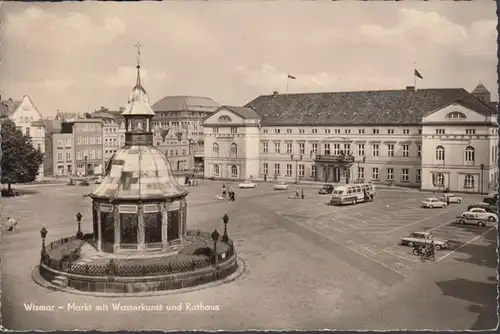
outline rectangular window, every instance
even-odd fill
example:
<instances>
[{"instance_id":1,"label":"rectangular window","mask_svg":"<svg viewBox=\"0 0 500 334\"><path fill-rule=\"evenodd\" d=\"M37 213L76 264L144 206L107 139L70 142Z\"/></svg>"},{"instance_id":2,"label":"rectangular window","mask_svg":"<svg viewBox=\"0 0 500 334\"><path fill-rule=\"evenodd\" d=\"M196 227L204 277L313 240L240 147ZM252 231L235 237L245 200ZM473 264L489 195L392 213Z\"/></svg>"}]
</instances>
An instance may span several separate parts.
<instances>
[{"instance_id":1,"label":"rectangular window","mask_svg":"<svg viewBox=\"0 0 500 334\"><path fill-rule=\"evenodd\" d=\"M67 147L71 147L71 138L67 138L66 140L65 138L65 146Z\"/></svg>"},{"instance_id":2,"label":"rectangular window","mask_svg":"<svg viewBox=\"0 0 500 334\"><path fill-rule=\"evenodd\" d=\"M475 129L467 129L465 130L466 134L467 135L475 135L476 131Z\"/></svg>"},{"instance_id":3,"label":"rectangular window","mask_svg":"<svg viewBox=\"0 0 500 334\"><path fill-rule=\"evenodd\" d=\"M406 145L402 145L402 156L405 157L409 157L409 145L405 144Z\"/></svg>"},{"instance_id":4,"label":"rectangular window","mask_svg":"<svg viewBox=\"0 0 500 334\"><path fill-rule=\"evenodd\" d=\"M373 134L379 134L379 129L373 129Z\"/></svg>"},{"instance_id":5,"label":"rectangular window","mask_svg":"<svg viewBox=\"0 0 500 334\"><path fill-rule=\"evenodd\" d=\"M388 149L388 155L389 157L393 157L394 155L394 144L389 144L387 145Z\"/></svg>"},{"instance_id":6,"label":"rectangular window","mask_svg":"<svg viewBox=\"0 0 500 334\"><path fill-rule=\"evenodd\" d=\"M394 129L388 129L387 132L389 134L394 134Z\"/></svg>"},{"instance_id":7,"label":"rectangular window","mask_svg":"<svg viewBox=\"0 0 500 334\"><path fill-rule=\"evenodd\" d=\"M280 176L280 164L274 164L274 176Z\"/></svg>"},{"instance_id":8,"label":"rectangular window","mask_svg":"<svg viewBox=\"0 0 500 334\"><path fill-rule=\"evenodd\" d=\"M299 129L299 133L302 134L306 133L305 132L305 130L303 129Z\"/></svg>"},{"instance_id":9,"label":"rectangular window","mask_svg":"<svg viewBox=\"0 0 500 334\"><path fill-rule=\"evenodd\" d=\"M62 153L58 153L57 156L57 158L58 162L62 162L63 160L63 154Z\"/></svg>"},{"instance_id":10,"label":"rectangular window","mask_svg":"<svg viewBox=\"0 0 500 334\"><path fill-rule=\"evenodd\" d=\"M275 134L280 134L280 129L275 129Z\"/></svg>"},{"instance_id":11,"label":"rectangular window","mask_svg":"<svg viewBox=\"0 0 500 334\"><path fill-rule=\"evenodd\" d=\"M341 147L340 149L340 144L335 143L334 145L333 143L333 155L337 156L340 155Z\"/></svg>"},{"instance_id":12,"label":"rectangular window","mask_svg":"<svg viewBox=\"0 0 500 334\"><path fill-rule=\"evenodd\" d=\"M263 133L268 133L268 129L263 129Z\"/></svg>"},{"instance_id":13,"label":"rectangular window","mask_svg":"<svg viewBox=\"0 0 500 334\"><path fill-rule=\"evenodd\" d=\"M102 155L102 151L100 150L98 150L96 151L97 155L97 159L101 159ZM116 152L116 151L117 150L113 151Z\"/></svg>"},{"instance_id":14,"label":"rectangular window","mask_svg":"<svg viewBox=\"0 0 500 334\"><path fill-rule=\"evenodd\" d=\"M379 180L379 168L377 167L373 167L372 170L372 180Z\"/></svg>"},{"instance_id":15,"label":"rectangular window","mask_svg":"<svg viewBox=\"0 0 500 334\"><path fill-rule=\"evenodd\" d=\"M77 144L82 144L82 138L83 137L79 136L77 138Z\"/></svg>"},{"instance_id":16,"label":"rectangular window","mask_svg":"<svg viewBox=\"0 0 500 334\"><path fill-rule=\"evenodd\" d=\"M445 133L445 129L436 129L436 134L440 135L444 135Z\"/></svg>"},{"instance_id":17,"label":"rectangular window","mask_svg":"<svg viewBox=\"0 0 500 334\"><path fill-rule=\"evenodd\" d=\"M65 155L65 159L68 160L66 161L71 160L71 153L70 152L66 152Z\"/></svg>"},{"instance_id":18,"label":"rectangular window","mask_svg":"<svg viewBox=\"0 0 500 334\"><path fill-rule=\"evenodd\" d=\"M301 154L301 155L305 154L305 143L301 142L299 144L299 154Z\"/></svg>"},{"instance_id":19,"label":"rectangular window","mask_svg":"<svg viewBox=\"0 0 500 334\"><path fill-rule=\"evenodd\" d=\"M286 176L292 176L292 164L287 164L286 167Z\"/></svg>"},{"instance_id":20,"label":"rectangular window","mask_svg":"<svg viewBox=\"0 0 500 334\"><path fill-rule=\"evenodd\" d=\"M341 130L340 132L340 129L334 129L334 133L336 134L340 134Z\"/></svg>"},{"instance_id":21,"label":"rectangular window","mask_svg":"<svg viewBox=\"0 0 500 334\"><path fill-rule=\"evenodd\" d=\"M76 154L77 161L78 160L82 160L82 152L81 151L77 151Z\"/></svg>"},{"instance_id":22,"label":"rectangular window","mask_svg":"<svg viewBox=\"0 0 500 334\"><path fill-rule=\"evenodd\" d=\"M57 148L62 148L63 146L62 142L63 141L59 140L57 142Z\"/></svg>"},{"instance_id":23,"label":"rectangular window","mask_svg":"<svg viewBox=\"0 0 500 334\"><path fill-rule=\"evenodd\" d=\"M343 151L344 154L349 155L351 154L351 151L350 144L347 143L342 146L344 146Z\"/></svg>"},{"instance_id":24,"label":"rectangular window","mask_svg":"<svg viewBox=\"0 0 500 334\"><path fill-rule=\"evenodd\" d=\"M345 134L350 134L351 133L351 129L345 129Z\"/></svg>"},{"instance_id":25,"label":"rectangular window","mask_svg":"<svg viewBox=\"0 0 500 334\"><path fill-rule=\"evenodd\" d=\"M312 166L311 167L311 177L315 178L316 174L316 166L314 165Z\"/></svg>"},{"instance_id":26,"label":"rectangular window","mask_svg":"<svg viewBox=\"0 0 500 334\"><path fill-rule=\"evenodd\" d=\"M262 167L263 175L268 175L268 163L263 163Z\"/></svg>"},{"instance_id":27,"label":"rectangular window","mask_svg":"<svg viewBox=\"0 0 500 334\"><path fill-rule=\"evenodd\" d=\"M329 143L325 143L324 146L324 154L326 155L330 155L330 145Z\"/></svg>"},{"instance_id":28,"label":"rectangular window","mask_svg":"<svg viewBox=\"0 0 500 334\"><path fill-rule=\"evenodd\" d=\"M410 130L409 132L409 129L403 129L403 134L409 134Z\"/></svg>"},{"instance_id":29,"label":"rectangular window","mask_svg":"<svg viewBox=\"0 0 500 334\"><path fill-rule=\"evenodd\" d=\"M269 145L267 144L270 144L266 141L262 141L261 144L262 142L262 152L267 154L268 152L269 154Z\"/></svg>"},{"instance_id":30,"label":"rectangular window","mask_svg":"<svg viewBox=\"0 0 500 334\"><path fill-rule=\"evenodd\" d=\"M372 144L372 155L375 156L379 156L379 144Z\"/></svg>"},{"instance_id":31,"label":"rectangular window","mask_svg":"<svg viewBox=\"0 0 500 334\"><path fill-rule=\"evenodd\" d=\"M330 129L326 129L323 131L327 134L330 134L331 132L331 130Z\"/></svg>"},{"instance_id":32,"label":"rectangular window","mask_svg":"<svg viewBox=\"0 0 500 334\"><path fill-rule=\"evenodd\" d=\"M422 134L422 129L418 129L418 134Z\"/></svg>"},{"instance_id":33,"label":"rectangular window","mask_svg":"<svg viewBox=\"0 0 500 334\"><path fill-rule=\"evenodd\" d=\"M219 128L218 127L214 127L212 128L213 134L218 134L219 132Z\"/></svg>"},{"instance_id":34,"label":"rectangular window","mask_svg":"<svg viewBox=\"0 0 500 334\"><path fill-rule=\"evenodd\" d=\"M316 134L317 133L317 129L312 129L312 133Z\"/></svg>"},{"instance_id":35,"label":"rectangular window","mask_svg":"<svg viewBox=\"0 0 500 334\"><path fill-rule=\"evenodd\" d=\"M421 183L421 171L422 170L418 169L416 171L416 183Z\"/></svg>"},{"instance_id":36,"label":"rectangular window","mask_svg":"<svg viewBox=\"0 0 500 334\"><path fill-rule=\"evenodd\" d=\"M387 180L391 181L394 180L394 169L392 168L387 168Z\"/></svg>"},{"instance_id":37,"label":"rectangular window","mask_svg":"<svg viewBox=\"0 0 500 334\"><path fill-rule=\"evenodd\" d=\"M358 180L363 180L364 178L364 167L359 167L358 170Z\"/></svg>"},{"instance_id":38,"label":"rectangular window","mask_svg":"<svg viewBox=\"0 0 500 334\"><path fill-rule=\"evenodd\" d=\"M235 127L232 127L230 128L231 134L237 134L237 129L239 128Z\"/></svg>"},{"instance_id":39,"label":"rectangular window","mask_svg":"<svg viewBox=\"0 0 500 334\"><path fill-rule=\"evenodd\" d=\"M358 148L357 153L358 156L364 156L365 154L365 145L363 144L358 144Z\"/></svg>"},{"instance_id":40,"label":"rectangular window","mask_svg":"<svg viewBox=\"0 0 500 334\"><path fill-rule=\"evenodd\" d=\"M421 144L417 144L417 157L421 157Z\"/></svg>"},{"instance_id":41,"label":"rectangular window","mask_svg":"<svg viewBox=\"0 0 500 334\"><path fill-rule=\"evenodd\" d=\"M289 128L286 130L287 134L291 134L292 133L292 129Z\"/></svg>"},{"instance_id":42,"label":"rectangular window","mask_svg":"<svg viewBox=\"0 0 500 334\"><path fill-rule=\"evenodd\" d=\"M358 133L360 134L364 134L365 133L365 129L358 129Z\"/></svg>"},{"instance_id":43,"label":"rectangular window","mask_svg":"<svg viewBox=\"0 0 500 334\"><path fill-rule=\"evenodd\" d=\"M401 181L404 182L409 182L409 170L410 169L404 168L400 171L402 172L401 175Z\"/></svg>"},{"instance_id":44,"label":"rectangular window","mask_svg":"<svg viewBox=\"0 0 500 334\"><path fill-rule=\"evenodd\" d=\"M274 150L276 154L280 154L280 142L274 142Z\"/></svg>"},{"instance_id":45,"label":"rectangular window","mask_svg":"<svg viewBox=\"0 0 500 334\"><path fill-rule=\"evenodd\" d=\"M318 143L311 143L311 157L312 155L312 154L316 154L318 151Z\"/></svg>"},{"instance_id":46,"label":"rectangular window","mask_svg":"<svg viewBox=\"0 0 500 334\"><path fill-rule=\"evenodd\" d=\"M287 142L286 145L286 153L288 154L292 154L293 152L293 143L291 142Z\"/></svg>"},{"instance_id":47,"label":"rectangular window","mask_svg":"<svg viewBox=\"0 0 500 334\"><path fill-rule=\"evenodd\" d=\"M298 165L298 176L300 177L304 177L305 173L305 166L303 164L299 164L301 165Z\"/></svg>"}]
</instances>

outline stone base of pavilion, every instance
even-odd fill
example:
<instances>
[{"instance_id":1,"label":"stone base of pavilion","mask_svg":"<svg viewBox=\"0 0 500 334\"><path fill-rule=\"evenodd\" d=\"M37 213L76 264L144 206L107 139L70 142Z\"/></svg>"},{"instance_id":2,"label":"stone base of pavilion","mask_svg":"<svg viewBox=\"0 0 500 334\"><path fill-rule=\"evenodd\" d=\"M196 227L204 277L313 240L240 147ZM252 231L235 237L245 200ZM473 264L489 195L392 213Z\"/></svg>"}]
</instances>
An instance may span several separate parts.
<instances>
[{"instance_id":1,"label":"stone base of pavilion","mask_svg":"<svg viewBox=\"0 0 500 334\"><path fill-rule=\"evenodd\" d=\"M81 292L85 294L107 294L116 295L128 294L133 295L191 288L230 279L243 270L241 261L239 261L232 241L219 237L214 249L214 242L210 233L198 231L189 231L181 249L174 253L153 252L130 256L123 254L106 253L97 251L93 242L92 235L86 235L82 238L72 237L60 239L48 245L42 253L40 263L35 270L32 276L35 281L41 285L56 290Z\"/></svg>"}]
</instances>

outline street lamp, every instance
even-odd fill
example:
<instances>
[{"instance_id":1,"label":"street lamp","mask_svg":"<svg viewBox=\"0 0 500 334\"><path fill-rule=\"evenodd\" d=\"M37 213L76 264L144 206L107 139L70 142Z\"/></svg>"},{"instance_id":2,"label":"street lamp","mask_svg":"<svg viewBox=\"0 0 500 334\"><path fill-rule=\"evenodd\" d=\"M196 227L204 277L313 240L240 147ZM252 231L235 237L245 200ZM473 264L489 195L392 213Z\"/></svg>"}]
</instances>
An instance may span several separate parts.
<instances>
[{"instance_id":1,"label":"street lamp","mask_svg":"<svg viewBox=\"0 0 500 334\"><path fill-rule=\"evenodd\" d=\"M87 177L88 171L88 165L87 160L88 162L88 158L86 155L84 158L84 164L85 162L84 169L84 176Z\"/></svg>"},{"instance_id":2,"label":"street lamp","mask_svg":"<svg viewBox=\"0 0 500 334\"><path fill-rule=\"evenodd\" d=\"M484 191L483 187L484 175L484 170L485 166L486 165L482 164L480 166L481 171L480 178L480 193L483 194L483 189Z\"/></svg>"},{"instance_id":3,"label":"street lamp","mask_svg":"<svg viewBox=\"0 0 500 334\"><path fill-rule=\"evenodd\" d=\"M213 238L214 246L214 252L216 252L216 248L219 236L220 236L219 232L215 229L211 234L212 240Z\"/></svg>"},{"instance_id":4,"label":"street lamp","mask_svg":"<svg viewBox=\"0 0 500 334\"><path fill-rule=\"evenodd\" d=\"M76 235L79 240L83 239L83 233L81 231L81 223L82 215L79 211L76 216L77 222L77 233Z\"/></svg>"},{"instance_id":5,"label":"street lamp","mask_svg":"<svg viewBox=\"0 0 500 334\"><path fill-rule=\"evenodd\" d=\"M46 251L46 248L45 241L48 231L45 227L43 227L40 232L40 233L42 240L42 251L41 249L42 256L45 255Z\"/></svg>"},{"instance_id":6,"label":"street lamp","mask_svg":"<svg viewBox=\"0 0 500 334\"><path fill-rule=\"evenodd\" d=\"M298 184L298 161L302 161L303 157L302 153L301 155L300 153L299 157L294 159L294 155L292 154L289 156L291 157L291 161L295 161L295 184Z\"/></svg>"},{"instance_id":7,"label":"street lamp","mask_svg":"<svg viewBox=\"0 0 500 334\"><path fill-rule=\"evenodd\" d=\"M224 233L222 239L223 242L228 243L229 240L227 230L227 225L229 221L229 217L226 213L222 218L224 226Z\"/></svg>"}]
</instances>

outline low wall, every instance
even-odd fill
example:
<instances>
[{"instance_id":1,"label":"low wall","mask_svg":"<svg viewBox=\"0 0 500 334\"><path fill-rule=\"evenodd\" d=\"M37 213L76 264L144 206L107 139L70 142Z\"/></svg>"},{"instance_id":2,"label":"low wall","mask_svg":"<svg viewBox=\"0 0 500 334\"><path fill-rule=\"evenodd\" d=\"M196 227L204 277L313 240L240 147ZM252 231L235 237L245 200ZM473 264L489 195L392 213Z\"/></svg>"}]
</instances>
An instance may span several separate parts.
<instances>
[{"instance_id":1,"label":"low wall","mask_svg":"<svg viewBox=\"0 0 500 334\"><path fill-rule=\"evenodd\" d=\"M160 291L172 290L197 286L222 279L234 273L238 269L237 256L235 252L232 257L219 264L188 272L170 274L166 275L122 277L116 276L91 276L72 274L56 270L42 263L40 265L40 273L44 279L52 282L57 276L62 276L68 278L68 286L77 290L88 292L129 293Z\"/></svg>"}]
</instances>

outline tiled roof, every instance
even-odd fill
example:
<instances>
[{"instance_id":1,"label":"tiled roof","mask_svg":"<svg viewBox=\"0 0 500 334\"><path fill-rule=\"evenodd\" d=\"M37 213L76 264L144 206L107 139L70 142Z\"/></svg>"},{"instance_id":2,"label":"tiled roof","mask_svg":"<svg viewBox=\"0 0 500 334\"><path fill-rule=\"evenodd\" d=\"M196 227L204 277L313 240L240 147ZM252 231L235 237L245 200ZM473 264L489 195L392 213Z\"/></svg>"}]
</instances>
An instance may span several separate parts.
<instances>
[{"instance_id":1,"label":"tiled roof","mask_svg":"<svg viewBox=\"0 0 500 334\"><path fill-rule=\"evenodd\" d=\"M62 129L61 121L59 120L52 120L44 119L43 121L45 125L45 129L46 133L60 133Z\"/></svg>"},{"instance_id":2,"label":"tiled roof","mask_svg":"<svg viewBox=\"0 0 500 334\"><path fill-rule=\"evenodd\" d=\"M106 171L106 176L102 183L89 195L94 198L100 198L112 200L151 200L155 199L159 200L170 198L186 196L188 193L177 181L172 173L170 163L163 153L157 148L152 146L133 146L122 148L113 155L110 169Z\"/></svg>"},{"instance_id":3,"label":"tiled roof","mask_svg":"<svg viewBox=\"0 0 500 334\"><path fill-rule=\"evenodd\" d=\"M8 117L12 115L12 114L17 108L20 105L21 101L15 101L11 99L7 99L9 100L4 100L0 102L0 116L3 117Z\"/></svg>"},{"instance_id":4,"label":"tiled roof","mask_svg":"<svg viewBox=\"0 0 500 334\"><path fill-rule=\"evenodd\" d=\"M268 95L260 96L245 105L254 109L261 117L263 125L312 124L413 124L421 122L421 116L455 102L463 105L481 114L490 115L497 113L495 109L477 99L464 89L420 89L416 91L411 89L403 90L369 91L294 94L280 95Z\"/></svg>"},{"instance_id":5,"label":"tiled roof","mask_svg":"<svg viewBox=\"0 0 500 334\"><path fill-rule=\"evenodd\" d=\"M160 100L155 103L152 107L155 113L159 112L182 111L190 111L211 112L215 111L220 105L211 98L207 97L185 96L166 96Z\"/></svg>"},{"instance_id":6,"label":"tiled roof","mask_svg":"<svg viewBox=\"0 0 500 334\"><path fill-rule=\"evenodd\" d=\"M227 109L231 111L244 119L259 119L260 117L258 113L254 110L253 109L248 107L230 106L222 106L222 107L218 109Z\"/></svg>"}]
</instances>

